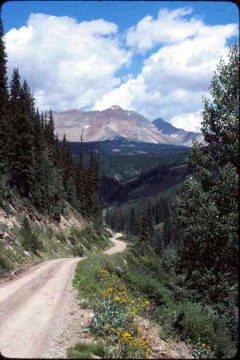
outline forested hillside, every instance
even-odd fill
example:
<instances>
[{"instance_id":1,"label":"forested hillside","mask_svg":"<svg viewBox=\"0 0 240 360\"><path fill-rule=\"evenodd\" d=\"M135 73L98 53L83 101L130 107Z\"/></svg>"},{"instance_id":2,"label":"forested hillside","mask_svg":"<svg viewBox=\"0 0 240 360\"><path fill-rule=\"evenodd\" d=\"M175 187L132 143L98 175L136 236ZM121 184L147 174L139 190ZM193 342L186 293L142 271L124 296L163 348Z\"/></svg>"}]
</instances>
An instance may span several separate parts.
<instances>
[{"instance_id":1,"label":"forested hillside","mask_svg":"<svg viewBox=\"0 0 240 360\"><path fill-rule=\"evenodd\" d=\"M1 218L0 229L0 274L13 269L17 265L23 265L28 261L38 261L46 256L80 255L84 253L82 245L90 249L92 241L91 237L95 238L94 231L102 231L102 206L100 194L100 175L98 155L92 151L86 159L81 143L79 146L78 155L73 157L72 151L66 137L60 142L54 132L54 121L51 109L49 114L41 112L36 108L34 98L26 80L21 81L19 68L14 69L9 87L7 76L7 58L3 36L3 30L2 21L0 21L0 214ZM93 224L94 232L89 229L84 234L79 231L90 222ZM72 223L72 230L68 230ZM74 230L74 226L80 228Z\"/></svg>"},{"instance_id":2,"label":"forested hillside","mask_svg":"<svg viewBox=\"0 0 240 360\"><path fill-rule=\"evenodd\" d=\"M6 64L7 60L3 38L3 29L1 21L0 28L0 97L1 101L0 112L0 164L1 168L0 189L0 205L4 207L8 203L12 203L17 196L25 199L27 203L31 204L41 213L47 214L57 219L63 211L63 200L67 201L82 214L89 217L98 216L101 212L101 207L99 193L99 171L98 156L92 152L86 163L82 148L79 148L79 156L73 159L72 152L66 138L60 143L54 132L54 121L51 110L48 116L36 109L33 96L26 80L21 82L19 70L15 69L8 89Z\"/></svg>"}]
</instances>

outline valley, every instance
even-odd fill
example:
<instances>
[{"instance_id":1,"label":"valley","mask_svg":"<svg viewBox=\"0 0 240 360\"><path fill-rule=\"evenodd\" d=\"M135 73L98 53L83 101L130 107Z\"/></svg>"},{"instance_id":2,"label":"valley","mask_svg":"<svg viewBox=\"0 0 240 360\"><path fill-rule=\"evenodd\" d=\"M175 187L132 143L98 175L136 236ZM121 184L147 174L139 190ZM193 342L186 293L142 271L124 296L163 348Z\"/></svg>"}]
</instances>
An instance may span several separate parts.
<instances>
[{"instance_id":1,"label":"valley","mask_svg":"<svg viewBox=\"0 0 240 360\"><path fill-rule=\"evenodd\" d=\"M31 12L22 5L26 12L19 11L17 18L8 12L6 23L12 25L5 35L0 11L0 354L9 358L120 359L216 359L232 358L237 354L239 331L239 294L238 290L239 248L239 44L227 45L236 30L235 24L212 25L213 13L210 24L206 24L202 13L193 18L191 8L160 8L149 14L143 1L139 6L143 12L141 16L132 6L134 2L118 2L117 7L128 6L131 11L115 12L116 20L111 16L111 2L72 2L58 8L50 2L43 2ZM86 11L74 11L82 3ZM30 14L25 27L23 16ZM94 14L86 10L95 5ZM137 23L132 14L142 17ZM186 131L200 128L202 132ZM117 18L127 24L116 23ZM41 13L48 8L49 14Z\"/></svg>"}]
</instances>

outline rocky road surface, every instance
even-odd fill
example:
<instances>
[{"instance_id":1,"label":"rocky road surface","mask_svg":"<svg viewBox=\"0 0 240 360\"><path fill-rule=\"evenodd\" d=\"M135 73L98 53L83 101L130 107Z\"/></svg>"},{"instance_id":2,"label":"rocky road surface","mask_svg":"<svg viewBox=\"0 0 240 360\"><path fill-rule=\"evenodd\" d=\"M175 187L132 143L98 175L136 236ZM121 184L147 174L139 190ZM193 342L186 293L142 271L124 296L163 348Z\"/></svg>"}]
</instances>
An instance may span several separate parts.
<instances>
[{"instance_id":1,"label":"rocky road surface","mask_svg":"<svg viewBox=\"0 0 240 360\"><path fill-rule=\"evenodd\" d=\"M71 324L70 316L72 307L76 306L76 292L72 287L72 281L77 262L85 258L63 258L48 261L31 269L17 279L6 284L0 285L0 351L3 356L13 358L65 358L65 346L57 341L60 336ZM117 239L121 234L118 233L113 235L111 240L114 245L104 253L111 255L118 252L124 251L126 247L125 243Z\"/></svg>"}]
</instances>

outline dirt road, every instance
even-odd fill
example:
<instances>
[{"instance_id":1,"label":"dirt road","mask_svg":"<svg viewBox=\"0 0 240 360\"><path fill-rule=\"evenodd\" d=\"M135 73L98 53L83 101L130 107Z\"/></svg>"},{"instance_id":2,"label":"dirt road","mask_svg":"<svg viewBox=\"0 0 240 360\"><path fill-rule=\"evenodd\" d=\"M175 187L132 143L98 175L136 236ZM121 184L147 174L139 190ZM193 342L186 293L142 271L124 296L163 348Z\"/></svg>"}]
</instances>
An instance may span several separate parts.
<instances>
[{"instance_id":1,"label":"dirt road","mask_svg":"<svg viewBox=\"0 0 240 360\"><path fill-rule=\"evenodd\" d=\"M59 333L64 331L64 327L68 322L67 316L75 299L76 294L72 287L72 280L77 262L85 258L67 258L48 261L30 271L26 274L13 282L0 286L0 348L1 354L7 357L22 358L44 358L63 357L64 350L59 343L59 349L54 348ZM123 251L126 247L126 244L116 238L120 235L116 233L111 240L115 245L104 253L111 254Z\"/></svg>"}]
</instances>

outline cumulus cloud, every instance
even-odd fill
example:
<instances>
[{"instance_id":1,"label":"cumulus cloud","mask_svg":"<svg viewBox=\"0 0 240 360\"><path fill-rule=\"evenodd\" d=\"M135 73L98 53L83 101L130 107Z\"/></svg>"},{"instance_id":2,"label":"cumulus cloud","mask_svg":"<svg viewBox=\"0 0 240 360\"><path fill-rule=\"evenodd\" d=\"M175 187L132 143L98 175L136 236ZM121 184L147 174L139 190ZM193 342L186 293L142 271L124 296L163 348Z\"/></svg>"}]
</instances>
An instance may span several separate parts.
<instances>
[{"instance_id":1,"label":"cumulus cloud","mask_svg":"<svg viewBox=\"0 0 240 360\"><path fill-rule=\"evenodd\" d=\"M174 116L171 120L172 125L173 125L178 128L182 128L182 124L184 124L186 129L187 129L190 131L200 132L202 118L201 113L200 111L197 111L193 113L187 113L180 115Z\"/></svg>"},{"instance_id":2,"label":"cumulus cloud","mask_svg":"<svg viewBox=\"0 0 240 360\"><path fill-rule=\"evenodd\" d=\"M120 84L120 79L114 75L123 65L128 63L131 57L131 52L122 48L119 42L116 24L101 19L93 21L77 23L76 20L67 16L59 17L42 14L30 14L27 25L17 30L12 28L5 36L9 63L9 77L12 72L13 67L19 67L22 77L26 78L34 92L37 104L42 109L47 109L51 106L55 110L63 110L71 108L91 108L93 102L105 92Z\"/></svg>"},{"instance_id":3,"label":"cumulus cloud","mask_svg":"<svg viewBox=\"0 0 240 360\"><path fill-rule=\"evenodd\" d=\"M224 38L232 35L232 34L237 32L237 28L236 24L231 24L224 26L206 26L201 19L199 19L193 16L187 20L186 15L192 14L193 8L180 8L170 11L166 9L162 9L160 10L156 19L149 15L145 17L134 26L129 29L127 33L127 44L132 47L133 46L140 52L144 52L151 49L154 46L160 43L164 44L177 43L183 41L188 38L197 36L206 37L212 36L215 38L219 35Z\"/></svg>"},{"instance_id":4,"label":"cumulus cloud","mask_svg":"<svg viewBox=\"0 0 240 360\"><path fill-rule=\"evenodd\" d=\"M164 10L160 11L156 20L148 15L127 32L127 44L140 52L154 48L153 53L144 59L141 74L131 79L103 96L95 105L100 108L109 106L114 101L119 98L122 104L139 112L151 119L161 117L178 126L190 131L200 128L202 105L202 95L209 97L209 87L212 76L221 57L226 59L228 51L227 40L238 33L236 24L213 26L208 26L201 21L192 17L185 20L184 16L191 14L191 9L178 9L171 12Z\"/></svg>"},{"instance_id":5,"label":"cumulus cloud","mask_svg":"<svg viewBox=\"0 0 240 360\"><path fill-rule=\"evenodd\" d=\"M59 17L42 14L31 14L26 26L19 29L12 29L6 35L6 44L9 62L9 74L13 67L19 66L22 77L27 79L34 92L37 103L41 110L52 108L57 111L75 108L82 109L96 109L101 110L116 104L124 108L138 111L150 119L161 117L178 127L182 127L188 130L198 130L200 126L202 105L201 101L202 95L209 97L209 86L214 71L221 57L227 58L227 41L238 34L238 29L236 24L210 26L192 15L192 8L179 8L172 11L164 9L160 10L156 19L151 16L146 16L123 34L119 33L117 25L102 19L78 23L76 20L67 16ZM137 76L131 73L135 62L142 62ZM121 77L121 70L125 66L124 76Z\"/></svg>"}]
</instances>

